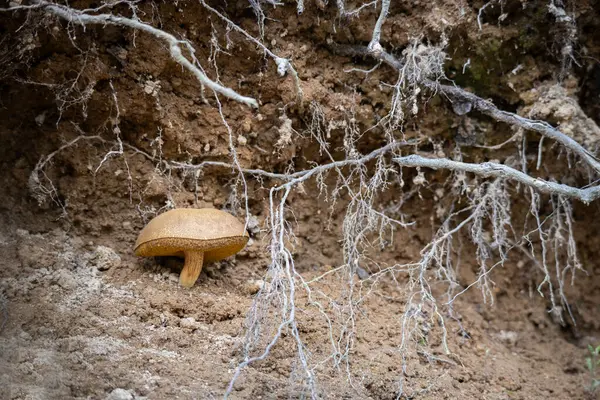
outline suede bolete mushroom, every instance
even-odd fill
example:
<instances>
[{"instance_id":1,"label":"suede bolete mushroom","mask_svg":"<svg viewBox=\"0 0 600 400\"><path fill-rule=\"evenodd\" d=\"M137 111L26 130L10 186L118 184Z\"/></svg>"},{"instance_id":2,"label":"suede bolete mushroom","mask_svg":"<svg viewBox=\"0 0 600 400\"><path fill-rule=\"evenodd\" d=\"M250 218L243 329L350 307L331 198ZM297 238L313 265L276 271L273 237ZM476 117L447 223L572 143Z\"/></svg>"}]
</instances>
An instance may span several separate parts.
<instances>
[{"instance_id":1,"label":"suede bolete mushroom","mask_svg":"<svg viewBox=\"0 0 600 400\"><path fill-rule=\"evenodd\" d=\"M248 236L243 225L233 216L226 212L214 209L172 209L152 219L141 232L135 244L135 254L142 257L165 256L182 256L186 259L180 275L180 284L185 287L192 287L200 275L204 260L215 261L229 257L244 248L248 240Z\"/></svg>"}]
</instances>

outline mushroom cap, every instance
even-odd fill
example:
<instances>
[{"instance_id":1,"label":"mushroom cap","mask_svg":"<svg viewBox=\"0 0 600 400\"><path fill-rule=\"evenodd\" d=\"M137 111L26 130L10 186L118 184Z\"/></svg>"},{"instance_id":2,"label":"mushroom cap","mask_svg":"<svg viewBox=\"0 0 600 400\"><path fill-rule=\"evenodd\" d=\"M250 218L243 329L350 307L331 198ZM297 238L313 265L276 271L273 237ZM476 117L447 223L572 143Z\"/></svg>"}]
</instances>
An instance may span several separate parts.
<instances>
[{"instance_id":1,"label":"mushroom cap","mask_svg":"<svg viewBox=\"0 0 600 400\"><path fill-rule=\"evenodd\" d=\"M135 255L147 257L158 256L182 256L185 251L195 250L204 252L204 260L209 261L217 261L228 257L240 251L246 244L248 240L248 235L243 226L232 214L215 209L189 209L182 208L171 210L159 215L150 221L140 233L135 245Z\"/></svg>"}]
</instances>

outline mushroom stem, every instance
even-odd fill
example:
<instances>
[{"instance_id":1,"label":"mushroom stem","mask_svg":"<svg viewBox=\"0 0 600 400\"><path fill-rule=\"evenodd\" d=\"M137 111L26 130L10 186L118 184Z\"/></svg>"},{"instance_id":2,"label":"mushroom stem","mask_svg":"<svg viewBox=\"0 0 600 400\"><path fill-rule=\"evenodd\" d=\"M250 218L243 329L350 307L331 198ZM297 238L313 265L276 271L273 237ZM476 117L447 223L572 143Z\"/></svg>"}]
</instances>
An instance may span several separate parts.
<instances>
[{"instance_id":1,"label":"mushroom stem","mask_svg":"<svg viewBox=\"0 0 600 400\"><path fill-rule=\"evenodd\" d=\"M201 272L203 265L204 255L204 251L199 251L189 250L184 252L185 258L185 263L180 275L180 284L184 287L189 288L193 287Z\"/></svg>"}]
</instances>

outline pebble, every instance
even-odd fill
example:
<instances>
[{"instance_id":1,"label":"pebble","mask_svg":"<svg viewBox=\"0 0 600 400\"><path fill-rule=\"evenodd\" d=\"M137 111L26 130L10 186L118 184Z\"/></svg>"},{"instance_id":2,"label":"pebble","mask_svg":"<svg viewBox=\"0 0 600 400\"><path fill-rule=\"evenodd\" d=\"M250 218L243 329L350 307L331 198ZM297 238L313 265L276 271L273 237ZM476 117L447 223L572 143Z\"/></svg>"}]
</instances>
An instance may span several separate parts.
<instances>
[{"instance_id":1,"label":"pebble","mask_svg":"<svg viewBox=\"0 0 600 400\"><path fill-rule=\"evenodd\" d=\"M506 331L502 330L497 334L497 338L504 343L511 346L514 346L518 340L518 333L513 331Z\"/></svg>"},{"instance_id":2,"label":"pebble","mask_svg":"<svg viewBox=\"0 0 600 400\"><path fill-rule=\"evenodd\" d=\"M91 264L95 265L98 270L102 271L106 271L112 268L120 266L121 262L121 258L115 251L108 247L102 246L97 246L90 258Z\"/></svg>"},{"instance_id":3,"label":"pebble","mask_svg":"<svg viewBox=\"0 0 600 400\"><path fill-rule=\"evenodd\" d=\"M364 280L369 278L370 276L369 272L366 271L366 270L359 266L356 266L356 273L360 280Z\"/></svg>"},{"instance_id":4,"label":"pebble","mask_svg":"<svg viewBox=\"0 0 600 400\"><path fill-rule=\"evenodd\" d=\"M62 269L57 274L57 282L60 287L66 290L73 290L77 287L77 283L72 274L70 273L66 270Z\"/></svg>"},{"instance_id":5,"label":"pebble","mask_svg":"<svg viewBox=\"0 0 600 400\"><path fill-rule=\"evenodd\" d=\"M196 329L199 327L199 323L195 321L195 319L191 317L187 317L189 318L184 318L180 319L179 324L180 327L186 329Z\"/></svg>"},{"instance_id":6,"label":"pebble","mask_svg":"<svg viewBox=\"0 0 600 400\"><path fill-rule=\"evenodd\" d=\"M248 280L245 285L245 290L246 290L248 294L253 295L257 293L264 285L264 281L262 280Z\"/></svg>"},{"instance_id":7,"label":"pebble","mask_svg":"<svg viewBox=\"0 0 600 400\"><path fill-rule=\"evenodd\" d=\"M245 120L242 125L242 128L245 133L250 133L252 129L251 121L247 120Z\"/></svg>"},{"instance_id":8,"label":"pebble","mask_svg":"<svg viewBox=\"0 0 600 400\"><path fill-rule=\"evenodd\" d=\"M104 399L107 400L134 400L134 396L127 390L119 388L112 390L112 392Z\"/></svg>"},{"instance_id":9,"label":"pebble","mask_svg":"<svg viewBox=\"0 0 600 400\"><path fill-rule=\"evenodd\" d=\"M252 234L256 234L260 232L259 219L255 216L250 216L247 223L247 228Z\"/></svg>"}]
</instances>

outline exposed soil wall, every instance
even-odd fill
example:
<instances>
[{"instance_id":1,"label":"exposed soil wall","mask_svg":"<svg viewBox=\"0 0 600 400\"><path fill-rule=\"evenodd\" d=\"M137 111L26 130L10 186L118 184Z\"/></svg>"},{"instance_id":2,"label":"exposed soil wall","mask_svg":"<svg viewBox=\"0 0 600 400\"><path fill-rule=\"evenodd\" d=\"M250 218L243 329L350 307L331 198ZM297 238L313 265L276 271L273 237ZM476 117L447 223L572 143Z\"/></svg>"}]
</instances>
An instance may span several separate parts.
<instances>
[{"instance_id":1,"label":"exposed soil wall","mask_svg":"<svg viewBox=\"0 0 600 400\"><path fill-rule=\"evenodd\" d=\"M309 0L300 16L293 1L274 7L265 2L264 43L279 56L291 59L301 81L303 104L298 104L292 76L279 76L272 60L196 1L140 2L139 18L193 44L208 76L260 102L257 110L221 97L220 102L189 73L171 59L164 44L148 34L110 25L79 27L42 12L0 12L0 307L0 399L205 399L222 397L243 355L248 314L270 264L269 190L277 181L246 176L250 242L235 258L207 265L193 289L179 288L178 278L183 262L177 258L141 259L132 254L138 232L154 215L173 207L215 207L246 218L243 186L232 169L212 166L195 170L161 168L161 160L193 164L209 161L231 162L233 146L241 166L283 174L344 158L349 125L361 132L355 150L364 155L386 144L386 132L376 126L387 115L399 73L384 65L364 74L378 64L372 58L342 55L333 45L368 45L380 9L367 6L358 17L340 18L336 4ZM349 274L361 292L350 324L346 354L333 354L331 340L347 310L333 301L321 309L300 289L296 299L299 334L305 342L320 397L334 399L440 399L594 399L586 366L587 345L600 345L600 203L573 202L574 235L582 268L564 288L570 307L560 319L537 289L545 277L538 264L515 247L503 265L490 272L492 298L484 298L476 285L458 297L451 310L443 309L450 353L445 352L439 322L430 310L422 310L421 335L405 354L398 351L405 331L399 316L406 311L410 278L401 274L384 275L375 284L364 277L393 264L416 262L451 208L465 203L453 202L447 173L428 171L422 184L420 170L406 169L375 201L379 210L402 209L402 216L415 224L396 230L383 247L365 248L364 265ZM564 4L575 25L558 24L546 1L498 1L485 8L481 1L394 1L382 31L382 46L398 57L417 39L425 45L446 45L445 75L457 85L491 101L503 110L552 123L594 153L600 142L600 64L600 3L592 0ZM307 281L328 274L314 295L322 299L342 299L348 292L339 268L345 261L340 240L352 193L342 190L334 203L331 192L340 182L335 174L322 177L330 193L319 195L323 186L311 179L289 195L286 205L295 236L288 243L299 273ZM480 114L459 115L446 97L428 93L398 131L403 140L419 140L420 154L449 155L459 146L466 161L479 162L537 155L540 137L531 133L518 140L520 148L487 149L512 137L516 130ZM265 360L248 365L235 385L230 398L311 398L292 334L286 332ZM545 141L542 176L576 186L591 184L589 173L558 145ZM475 256L477 248L466 232L456 236L459 291L476 281L481 271ZM253 36L260 37L256 15L246 2L210 3ZM520 235L530 217L526 189L512 188L513 230ZM331 151L328 155L309 132L317 123ZM265 325L257 347L265 347L278 324ZM553 215L552 202L545 197L539 210L543 218ZM81 9L99 7L94 1L71 1L70 7ZM446 289L431 280L432 292L442 300ZM126 4L104 11L132 16ZM572 36L573 57L561 53Z\"/></svg>"}]
</instances>

